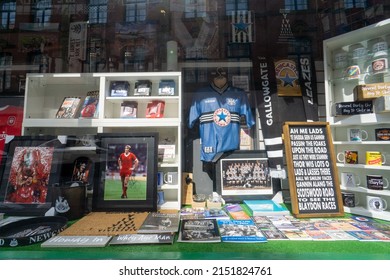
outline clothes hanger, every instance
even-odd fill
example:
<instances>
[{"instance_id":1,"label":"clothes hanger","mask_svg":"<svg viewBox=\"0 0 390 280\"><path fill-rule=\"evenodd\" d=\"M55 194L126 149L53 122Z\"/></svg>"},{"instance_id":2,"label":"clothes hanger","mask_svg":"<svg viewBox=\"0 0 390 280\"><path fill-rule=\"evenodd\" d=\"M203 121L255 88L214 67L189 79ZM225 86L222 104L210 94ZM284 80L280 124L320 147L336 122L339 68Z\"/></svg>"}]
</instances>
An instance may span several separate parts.
<instances>
[{"instance_id":1,"label":"clothes hanger","mask_svg":"<svg viewBox=\"0 0 390 280\"><path fill-rule=\"evenodd\" d=\"M216 71L217 76L213 79L213 82L216 87L221 88L222 88L227 84L227 80L225 72L222 67L218 67Z\"/></svg>"}]
</instances>

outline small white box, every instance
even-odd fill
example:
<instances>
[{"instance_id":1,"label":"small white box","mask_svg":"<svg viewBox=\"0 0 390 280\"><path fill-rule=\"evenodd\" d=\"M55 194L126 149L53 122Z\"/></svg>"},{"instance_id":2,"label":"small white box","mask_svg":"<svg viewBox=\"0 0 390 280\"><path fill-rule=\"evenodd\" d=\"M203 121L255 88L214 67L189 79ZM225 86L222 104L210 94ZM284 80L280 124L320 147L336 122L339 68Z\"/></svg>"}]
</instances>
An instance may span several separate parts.
<instances>
[{"instance_id":1,"label":"small white box","mask_svg":"<svg viewBox=\"0 0 390 280\"><path fill-rule=\"evenodd\" d=\"M385 113L390 112L390 96L382 96L377 98L376 98L373 103L374 103L374 109L376 113Z\"/></svg>"},{"instance_id":2,"label":"small white box","mask_svg":"<svg viewBox=\"0 0 390 280\"><path fill-rule=\"evenodd\" d=\"M158 147L158 158L159 162L175 162L176 158L176 152L175 145L169 144L159 144Z\"/></svg>"}]
</instances>

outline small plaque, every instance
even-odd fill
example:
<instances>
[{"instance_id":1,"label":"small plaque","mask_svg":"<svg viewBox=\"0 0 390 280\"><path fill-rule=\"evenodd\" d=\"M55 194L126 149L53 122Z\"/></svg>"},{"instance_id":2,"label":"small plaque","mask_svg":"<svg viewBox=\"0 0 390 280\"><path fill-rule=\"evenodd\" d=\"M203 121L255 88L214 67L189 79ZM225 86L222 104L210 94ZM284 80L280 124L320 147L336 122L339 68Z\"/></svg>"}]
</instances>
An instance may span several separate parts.
<instances>
[{"instance_id":1,"label":"small plaque","mask_svg":"<svg viewBox=\"0 0 390 280\"><path fill-rule=\"evenodd\" d=\"M359 101L355 102L344 102L336 103L334 109L334 114L335 116L346 115L353 115L366 114L373 113L373 105L372 101Z\"/></svg>"}]
</instances>

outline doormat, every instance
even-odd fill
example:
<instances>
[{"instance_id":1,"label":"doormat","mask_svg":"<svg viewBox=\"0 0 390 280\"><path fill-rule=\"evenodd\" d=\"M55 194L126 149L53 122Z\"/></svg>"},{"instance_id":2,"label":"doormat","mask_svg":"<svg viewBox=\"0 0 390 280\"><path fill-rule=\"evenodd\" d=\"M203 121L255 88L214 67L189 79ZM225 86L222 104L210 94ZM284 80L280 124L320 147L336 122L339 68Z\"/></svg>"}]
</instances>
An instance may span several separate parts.
<instances>
[{"instance_id":1,"label":"doormat","mask_svg":"<svg viewBox=\"0 0 390 280\"><path fill-rule=\"evenodd\" d=\"M89 236L93 235L106 236L112 236L124 234L129 234L136 233L146 218L149 212L128 212L126 213L122 212L118 213L110 212L92 212L87 215L76 222L60 233L59 235L64 236Z\"/></svg>"}]
</instances>

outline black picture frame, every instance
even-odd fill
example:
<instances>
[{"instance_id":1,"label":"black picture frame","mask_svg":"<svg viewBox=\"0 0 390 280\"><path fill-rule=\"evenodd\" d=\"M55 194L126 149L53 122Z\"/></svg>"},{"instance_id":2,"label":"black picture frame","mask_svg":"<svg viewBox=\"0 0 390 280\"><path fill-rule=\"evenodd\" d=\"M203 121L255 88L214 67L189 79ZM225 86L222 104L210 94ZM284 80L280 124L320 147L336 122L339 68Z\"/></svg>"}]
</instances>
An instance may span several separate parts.
<instances>
[{"instance_id":1,"label":"black picture frame","mask_svg":"<svg viewBox=\"0 0 390 280\"><path fill-rule=\"evenodd\" d=\"M96 169L92 203L92 211L126 212L157 211L157 168L158 164L157 153L158 133L151 132L149 133L127 133L123 134L105 133L101 133L97 135L97 150L99 157ZM122 189L121 180L119 174L119 169L117 161L120 154L123 152L126 145L131 145L131 150L137 157L139 161L138 168L131 177L128 186L128 198L121 198Z\"/></svg>"},{"instance_id":2,"label":"black picture frame","mask_svg":"<svg viewBox=\"0 0 390 280\"><path fill-rule=\"evenodd\" d=\"M216 164L216 190L226 202L233 203L240 203L244 200L265 199L272 199L274 192L268 159L265 151L257 150L237 150L230 152L224 153L218 160ZM233 170L238 176L233 176L229 179L229 170Z\"/></svg>"},{"instance_id":3,"label":"black picture frame","mask_svg":"<svg viewBox=\"0 0 390 280\"><path fill-rule=\"evenodd\" d=\"M6 143L1 164L0 210L7 215L22 216L42 216L52 207L52 189L54 185L58 183L62 158L63 148L66 144L66 136L12 136L6 138Z\"/></svg>"}]
</instances>

